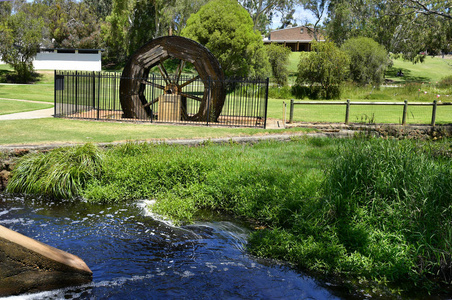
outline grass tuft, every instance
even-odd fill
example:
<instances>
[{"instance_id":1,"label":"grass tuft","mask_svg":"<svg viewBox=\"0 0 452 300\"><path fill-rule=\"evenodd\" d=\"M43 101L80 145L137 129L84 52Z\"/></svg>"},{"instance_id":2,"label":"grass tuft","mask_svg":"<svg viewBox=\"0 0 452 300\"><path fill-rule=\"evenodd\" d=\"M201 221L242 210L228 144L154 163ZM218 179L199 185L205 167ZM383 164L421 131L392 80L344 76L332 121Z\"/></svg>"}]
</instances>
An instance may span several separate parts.
<instances>
[{"instance_id":1,"label":"grass tuft","mask_svg":"<svg viewBox=\"0 0 452 300\"><path fill-rule=\"evenodd\" d=\"M99 149L91 144L87 144L82 146L57 149L47 153L35 153L25 156L18 161L17 166L12 173L12 177L9 182L7 188L7 192L13 193L42 194L58 198L70 198L78 195L88 179L99 176L101 171L101 164L103 157Z\"/></svg>"}]
</instances>

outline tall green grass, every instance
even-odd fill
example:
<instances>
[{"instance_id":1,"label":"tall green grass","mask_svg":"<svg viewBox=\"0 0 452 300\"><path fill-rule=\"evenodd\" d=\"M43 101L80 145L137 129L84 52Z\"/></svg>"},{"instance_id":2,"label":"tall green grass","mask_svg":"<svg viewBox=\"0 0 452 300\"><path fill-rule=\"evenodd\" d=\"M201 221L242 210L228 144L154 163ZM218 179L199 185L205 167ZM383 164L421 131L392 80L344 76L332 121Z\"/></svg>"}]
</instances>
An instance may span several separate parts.
<instances>
[{"instance_id":1,"label":"tall green grass","mask_svg":"<svg viewBox=\"0 0 452 300\"><path fill-rule=\"evenodd\" d=\"M300 268L330 275L355 282L372 283L378 293L388 286L407 291L418 290L436 292L442 287L451 287L452 242L452 145L450 140L438 143L403 140L363 139L350 140L301 138L286 143L266 142L245 145L232 143L220 145L205 144L197 147L129 143L109 148L100 153L88 145L83 159L77 159L74 150L57 150L49 153L26 158L18 164L10 191L70 196L60 191L70 190L72 195L80 195L92 202L131 201L137 199L156 199L153 210L172 219L179 224L194 221L205 209L228 213L251 221L262 229L251 233L248 250L255 255L291 261ZM49 181L73 182L50 189L44 185ZM77 166L84 160L91 162L79 172Z\"/></svg>"},{"instance_id":2,"label":"tall green grass","mask_svg":"<svg viewBox=\"0 0 452 300\"><path fill-rule=\"evenodd\" d=\"M331 195L330 210L332 214L331 222L337 226L339 235L350 254L350 259L356 259L352 256L385 257L385 263L375 269L376 275L383 276L393 281L410 279L416 283L432 279L448 283L452 280L452 225L450 221L452 217L452 163L449 157L435 157L431 149L420 146L411 141L401 142L379 140L347 146L342 155L334 162L327 178L327 192ZM380 233L384 233L384 238L374 239ZM359 234L354 234L355 228L359 228ZM398 248L403 251L393 251Z\"/></svg>"},{"instance_id":3,"label":"tall green grass","mask_svg":"<svg viewBox=\"0 0 452 300\"><path fill-rule=\"evenodd\" d=\"M58 198L71 198L79 195L87 180L94 178L100 175L101 170L102 154L99 149L91 144L87 144L83 146L56 149L49 153L35 153L25 156L18 161L17 167L13 170L12 175L7 187L7 192L14 193L41 194Z\"/></svg>"}]
</instances>

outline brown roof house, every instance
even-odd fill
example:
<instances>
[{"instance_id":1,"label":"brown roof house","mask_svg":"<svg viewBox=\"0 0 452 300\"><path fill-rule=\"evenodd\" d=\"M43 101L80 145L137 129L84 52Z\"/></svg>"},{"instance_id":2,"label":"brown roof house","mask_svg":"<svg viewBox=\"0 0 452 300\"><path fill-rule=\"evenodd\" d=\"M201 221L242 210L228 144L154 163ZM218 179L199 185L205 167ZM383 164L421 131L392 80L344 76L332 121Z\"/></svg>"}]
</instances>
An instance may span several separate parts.
<instances>
[{"instance_id":1,"label":"brown roof house","mask_svg":"<svg viewBox=\"0 0 452 300\"><path fill-rule=\"evenodd\" d=\"M308 27L302 26L295 27L288 27L284 29L277 30L270 32L269 36L263 40L264 44L277 43L285 46L290 48L293 52L304 51L311 51L311 44L314 39L314 35L311 28L310 30ZM320 34L319 35L318 41L325 41L324 37Z\"/></svg>"}]
</instances>

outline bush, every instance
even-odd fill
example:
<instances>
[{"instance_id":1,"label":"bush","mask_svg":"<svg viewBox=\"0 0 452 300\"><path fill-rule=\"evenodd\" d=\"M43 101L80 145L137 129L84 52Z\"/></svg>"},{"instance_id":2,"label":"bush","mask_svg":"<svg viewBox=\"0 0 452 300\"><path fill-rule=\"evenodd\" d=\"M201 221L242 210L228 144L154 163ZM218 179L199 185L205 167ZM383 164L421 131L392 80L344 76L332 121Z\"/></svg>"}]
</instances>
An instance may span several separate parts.
<instances>
[{"instance_id":1,"label":"bush","mask_svg":"<svg viewBox=\"0 0 452 300\"><path fill-rule=\"evenodd\" d=\"M349 73L350 78L355 82L361 85L369 84L380 85L383 81L385 72L390 62L388 55L388 53L383 46L374 41L373 39L364 37L348 39L341 47L341 50L347 53L350 58Z\"/></svg>"},{"instance_id":2,"label":"bush","mask_svg":"<svg viewBox=\"0 0 452 300\"><path fill-rule=\"evenodd\" d=\"M288 72L288 67L289 57L291 53L291 49L282 45L273 44L266 46L267 53L272 70L273 77L275 78L276 82L279 86L283 86L287 85L289 70Z\"/></svg>"},{"instance_id":3,"label":"bush","mask_svg":"<svg viewBox=\"0 0 452 300\"><path fill-rule=\"evenodd\" d=\"M438 82L438 87L441 88L446 88L444 89L452 88L452 74L441 79L439 83Z\"/></svg>"},{"instance_id":4,"label":"bush","mask_svg":"<svg viewBox=\"0 0 452 300\"><path fill-rule=\"evenodd\" d=\"M345 53L337 48L333 42L314 42L312 46L313 51L305 55L300 57L300 61L298 66L298 70L296 84L301 85L307 84L314 90L318 89L319 98L332 99L340 97L340 84L344 82L348 72L349 58Z\"/></svg>"}]
</instances>

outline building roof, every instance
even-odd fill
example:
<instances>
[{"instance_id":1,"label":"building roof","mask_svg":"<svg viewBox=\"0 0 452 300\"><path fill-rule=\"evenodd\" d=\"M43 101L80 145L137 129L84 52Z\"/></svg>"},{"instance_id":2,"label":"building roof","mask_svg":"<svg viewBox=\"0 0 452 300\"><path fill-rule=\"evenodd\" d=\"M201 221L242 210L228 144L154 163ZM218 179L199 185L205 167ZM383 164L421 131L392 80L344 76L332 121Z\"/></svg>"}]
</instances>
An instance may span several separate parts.
<instances>
[{"instance_id":1,"label":"building roof","mask_svg":"<svg viewBox=\"0 0 452 300\"><path fill-rule=\"evenodd\" d=\"M39 51L41 53L48 52L67 53L77 53L75 52L81 53L92 54L96 54L100 52L104 52L106 50L102 49L82 49L56 48L40 48Z\"/></svg>"},{"instance_id":2,"label":"building roof","mask_svg":"<svg viewBox=\"0 0 452 300\"><path fill-rule=\"evenodd\" d=\"M309 42L315 39L311 29L307 27L303 26L298 26L296 27L290 27L283 29L277 30L270 32L268 40L265 42ZM324 40L324 36L320 36L320 40Z\"/></svg>"}]
</instances>

